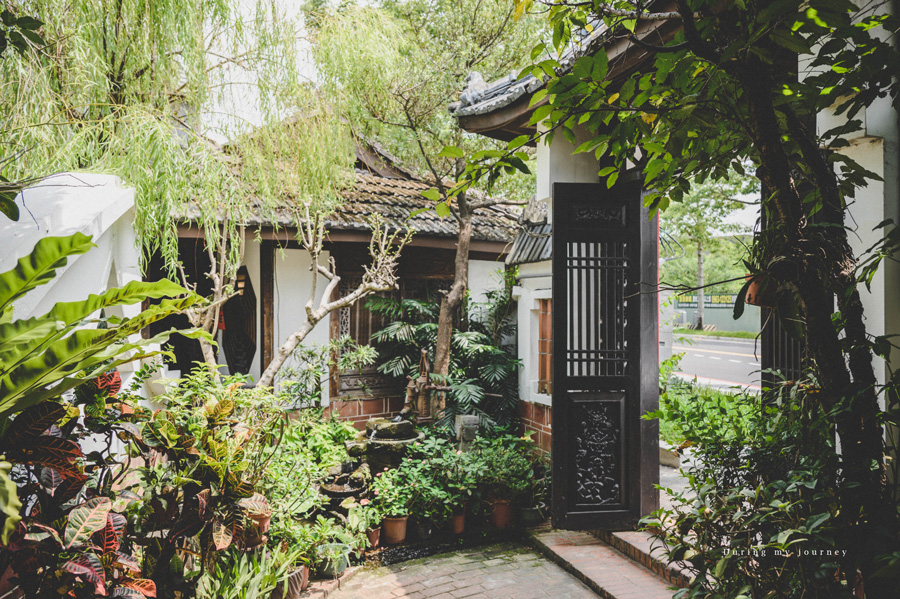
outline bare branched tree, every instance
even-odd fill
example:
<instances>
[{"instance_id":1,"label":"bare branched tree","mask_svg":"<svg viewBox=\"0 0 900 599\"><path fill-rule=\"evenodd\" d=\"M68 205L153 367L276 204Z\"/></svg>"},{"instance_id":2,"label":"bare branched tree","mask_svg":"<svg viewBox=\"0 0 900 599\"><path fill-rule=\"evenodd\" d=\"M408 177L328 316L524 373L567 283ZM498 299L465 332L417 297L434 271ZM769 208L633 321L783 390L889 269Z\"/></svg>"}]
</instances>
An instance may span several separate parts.
<instances>
[{"instance_id":1,"label":"bare branched tree","mask_svg":"<svg viewBox=\"0 0 900 599\"><path fill-rule=\"evenodd\" d=\"M334 297L341 281L334 258L330 258L323 264L323 246L327 236L324 213L311 209L310 203L304 203L302 217L298 219L297 239L310 258L311 282L309 296L304 307L306 319L295 332L290 335L279 348L258 381L259 385L268 386L273 384L276 374L295 349L301 343L320 321L334 311L347 307L372 294L393 289L397 286L397 266L400 253L412 237L412 229L390 229L381 217L374 216L370 219L371 237L369 248L371 263L365 267L365 272L359 285L348 293ZM321 297L317 298L320 275L328 281Z\"/></svg>"}]
</instances>

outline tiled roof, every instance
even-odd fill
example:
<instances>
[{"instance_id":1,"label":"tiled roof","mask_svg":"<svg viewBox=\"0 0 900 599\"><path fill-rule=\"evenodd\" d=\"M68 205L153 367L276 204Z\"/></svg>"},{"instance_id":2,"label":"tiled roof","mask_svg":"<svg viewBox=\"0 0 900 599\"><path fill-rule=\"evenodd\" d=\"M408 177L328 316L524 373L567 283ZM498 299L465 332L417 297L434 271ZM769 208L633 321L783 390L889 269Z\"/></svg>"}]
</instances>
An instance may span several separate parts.
<instances>
[{"instance_id":1,"label":"tiled roof","mask_svg":"<svg viewBox=\"0 0 900 599\"><path fill-rule=\"evenodd\" d=\"M409 215L421 209L426 209L410 219L409 224L417 234L445 237L457 237L459 226L453 217L439 217L434 210L434 202L421 196L421 192L434 187L422 181L382 177L357 170L356 185L342 193L345 201L341 208L328 222L328 230L368 230L367 218L374 213L380 214L391 227L402 227ZM475 213L473 238L477 240L511 242L515 237L518 227L518 214L511 209L500 206L491 209L482 209Z\"/></svg>"},{"instance_id":2,"label":"tiled roof","mask_svg":"<svg viewBox=\"0 0 900 599\"><path fill-rule=\"evenodd\" d=\"M466 78L467 86L460 95L459 101L452 104L448 107L449 112L457 118L462 117L488 114L511 104L523 96L531 95L544 85L544 78L528 74L518 80L516 72L489 83L485 82L480 73L474 72ZM560 75L568 71L578 57L594 50L606 39L608 30L604 25L599 24L591 33L584 32L583 37L574 41L559 61L560 67L555 70Z\"/></svg>"},{"instance_id":3,"label":"tiled roof","mask_svg":"<svg viewBox=\"0 0 900 599\"><path fill-rule=\"evenodd\" d=\"M529 223L524 225L515 240L506 259L506 264L510 266L551 260L552 254L552 226L547 223Z\"/></svg>"},{"instance_id":4,"label":"tiled roof","mask_svg":"<svg viewBox=\"0 0 900 599\"><path fill-rule=\"evenodd\" d=\"M435 203L422 196L421 192L434 186L416 179L392 178L377 175L365 170L357 169L355 184L341 193L344 199L342 205L326 222L326 228L330 231L370 231L368 220L372 214L381 214L390 228L398 228L409 225L418 235L455 238L458 233L458 222L451 216L440 218L434 208ZM509 243L513 241L519 228L517 211L502 205L479 210L475 213L473 236L474 240ZM263 211L255 207L251 207L250 215L245 224L249 226L268 226L291 227L296 223L292 211L287 208L273 208L265 211L268 216L263 216ZM195 205L191 205L182 212L175 214L176 218L192 221L200 217ZM411 214L420 210L424 211L410 218Z\"/></svg>"}]
</instances>

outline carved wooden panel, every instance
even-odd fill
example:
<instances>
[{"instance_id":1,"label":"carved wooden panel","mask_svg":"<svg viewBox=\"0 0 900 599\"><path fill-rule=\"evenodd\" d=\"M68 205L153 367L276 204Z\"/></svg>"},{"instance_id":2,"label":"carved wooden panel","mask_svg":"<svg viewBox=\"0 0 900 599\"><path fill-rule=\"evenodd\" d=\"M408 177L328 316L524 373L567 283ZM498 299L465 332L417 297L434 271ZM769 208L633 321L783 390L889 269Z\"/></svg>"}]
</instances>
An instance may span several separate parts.
<instances>
[{"instance_id":1,"label":"carved wooden panel","mask_svg":"<svg viewBox=\"0 0 900 599\"><path fill-rule=\"evenodd\" d=\"M575 401L576 409L575 416L578 422L574 435L574 493L576 503L602 506L623 503L623 437L622 424L624 395L618 399L605 401Z\"/></svg>"}]
</instances>

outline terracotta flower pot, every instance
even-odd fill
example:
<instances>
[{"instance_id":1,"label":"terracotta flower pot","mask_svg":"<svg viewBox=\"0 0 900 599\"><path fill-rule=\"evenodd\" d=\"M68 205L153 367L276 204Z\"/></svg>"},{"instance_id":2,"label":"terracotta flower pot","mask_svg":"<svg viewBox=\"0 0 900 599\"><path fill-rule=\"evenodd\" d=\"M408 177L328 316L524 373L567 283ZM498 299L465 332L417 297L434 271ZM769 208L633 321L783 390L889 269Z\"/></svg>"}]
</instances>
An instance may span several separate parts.
<instances>
[{"instance_id":1,"label":"terracotta flower pot","mask_svg":"<svg viewBox=\"0 0 900 599\"><path fill-rule=\"evenodd\" d=\"M406 539L408 515L400 517L385 517L382 526L384 537L384 541L386 545L394 545L402 543Z\"/></svg>"},{"instance_id":2,"label":"terracotta flower pot","mask_svg":"<svg viewBox=\"0 0 900 599\"><path fill-rule=\"evenodd\" d=\"M379 547L381 530L381 526L367 530L366 532L368 539L369 544L371 549L375 549Z\"/></svg>"},{"instance_id":3,"label":"terracotta flower pot","mask_svg":"<svg viewBox=\"0 0 900 599\"><path fill-rule=\"evenodd\" d=\"M768 281L761 275L748 275L744 278L749 282L745 296L745 303L752 305L763 307L773 307L775 300L775 292L774 285L770 280Z\"/></svg>"},{"instance_id":4,"label":"terracotta flower pot","mask_svg":"<svg viewBox=\"0 0 900 599\"><path fill-rule=\"evenodd\" d=\"M463 533L465 529L465 512L460 514L453 514L451 521L451 529L453 534L459 535Z\"/></svg>"},{"instance_id":5,"label":"terracotta flower pot","mask_svg":"<svg viewBox=\"0 0 900 599\"><path fill-rule=\"evenodd\" d=\"M507 528L510 524L512 520L512 511L509 499L494 499L492 501L491 516L493 525L497 528L502 529Z\"/></svg>"},{"instance_id":6,"label":"terracotta flower pot","mask_svg":"<svg viewBox=\"0 0 900 599\"><path fill-rule=\"evenodd\" d=\"M246 547L254 547L259 545L266 541L265 533L268 531L272 514L271 511L264 513L251 513L246 516L251 521L251 525L246 530L244 539Z\"/></svg>"}]
</instances>

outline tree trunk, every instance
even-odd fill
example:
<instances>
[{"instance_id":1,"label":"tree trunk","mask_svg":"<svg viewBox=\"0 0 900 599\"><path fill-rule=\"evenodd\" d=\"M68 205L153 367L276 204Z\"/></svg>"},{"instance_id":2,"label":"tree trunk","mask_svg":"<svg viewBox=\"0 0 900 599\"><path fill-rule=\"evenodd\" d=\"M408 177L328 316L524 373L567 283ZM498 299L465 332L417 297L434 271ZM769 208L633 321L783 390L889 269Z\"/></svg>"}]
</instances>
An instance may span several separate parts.
<instances>
[{"instance_id":1,"label":"tree trunk","mask_svg":"<svg viewBox=\"0 0 900 599\"><path fill-rule=\"evenodd\" d=\"M697 294L697 316L695 326L695 330L703 330L704 322L705 295L704 284L703 261L703 246L702 241L698 240L697 245L697 285L698 289Z\"/></svg>"},{"instance_id":2,"label":"tree trunk","mask_svg":"<svg viewBox=\"0 0 900 599\"><path fill-rule=\"evenodd\" d=\"M280 346L272 360L261 375L256 386L272 386L276 375L278 371L293 351L305 338L318 322L318 321L311 323L308 320L296 331Z\"/></svg>"},{"instance_id":3,"label":"tree trunk","mask_svg":"<svg viewBox=\"0 0 900 599\"><path fill-rule=\"evenodd\" d=\"M439 317L433 373L441 377L446 377L449 373L451 342L454 320L458 313L464 299L468 286L468 268L469 254L473 229L473 217L463 193L458 198L459 214L459 229L454 266L454 280L448 294L442 299ZM443 393L434 393L432 399L430 409L432 418L438 419L446 404Z\"/></svg>"},{"instance_id":4,"label":"tree trunk","mask_svg":"<svg viewBox=\"0 0 900 599\"><path fill-rule=\"evenodd\" d=\"M803 206L794 184L771 94L774 83L762 64L740 77L747 97L761 165L758 174L766 188L773 192L774 213L788 242L784 251L789 263L784 271L770 273L780 282L790 284L797 292L805 321L807 348L815 362L824 408L836 409L835 424L841 443L841 459L843 480L841 516L851 531L846 540L850 550L845 574L852 584L856 567L862 568L867 597L887 597L893 592L871 577L875 569L874 557L887 549L884 541L896 536L897 518L887 496L883 438L871 349L868 343L862 306L852 272L855 263L843 223L843 208L832 169L825 163L811 134L795 123L792 135L802 148L804 159L815 173L814 181L823 196L825 219L835 225L810 231L802 218ZM844 326L836 326L832 319L836 294ZM849 347L847 361L839 334L842 327Z\"/></svg>"}]
</instances>

